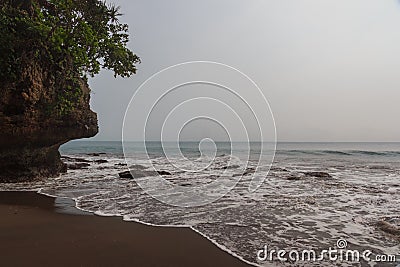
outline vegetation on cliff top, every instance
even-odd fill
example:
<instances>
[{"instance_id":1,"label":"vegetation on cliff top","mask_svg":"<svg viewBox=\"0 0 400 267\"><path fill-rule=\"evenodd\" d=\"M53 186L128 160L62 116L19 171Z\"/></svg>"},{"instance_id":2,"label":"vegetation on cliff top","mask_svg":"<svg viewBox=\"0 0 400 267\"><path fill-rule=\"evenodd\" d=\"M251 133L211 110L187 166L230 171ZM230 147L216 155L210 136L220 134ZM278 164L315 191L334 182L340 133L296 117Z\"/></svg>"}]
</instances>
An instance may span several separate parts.
<instances>
[{"instance_id":1,"label":"vegetation on cliff top","mask_svg":"<svg viewBox=\"0 0 400 267\"><path fill-rule=\"evenodd\" d=\"M140 61L137 55L126 47L129 40L128 25L119 21L120 14L118 7L99 0L0 0L0 80L10 82L17 81L27 60L35 60L41 63L52 76L55 83L61 89L58 95L57 112L64 113L73 108L74 103L81 94L79 81L89 75L93 76L99 72L102 67L113 71L115 76L128 77L136 72L136 64Z\"/></svg>"}]
</instances>

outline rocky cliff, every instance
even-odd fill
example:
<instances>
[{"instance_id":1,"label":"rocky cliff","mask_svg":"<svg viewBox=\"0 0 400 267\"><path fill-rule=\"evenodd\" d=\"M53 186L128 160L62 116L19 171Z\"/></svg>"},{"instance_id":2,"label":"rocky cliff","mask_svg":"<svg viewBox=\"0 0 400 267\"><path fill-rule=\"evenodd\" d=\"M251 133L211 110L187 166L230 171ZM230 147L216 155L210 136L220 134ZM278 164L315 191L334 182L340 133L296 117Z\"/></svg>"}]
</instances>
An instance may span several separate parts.
<instances>
[{"instance_id":1,"label":"rocky cliff","mask_svg":"<svg viewBox=\"0 0 400 267\"><path fill-rule=\"evenodd\" d=\"M37 61L34 56L25 55L19 63L22 68L17 79L1 79L0 84L0 182L10 182L25 181L45 177L55 177L67 169L60 159L59 146L73 139L92 137L98 133L97 117L95 113L90 110L89 102L90 98L90 90L85 80L76 75L72 82L59 77L65 75L61 72L57 73L50 70L46 63ZM70 93L72 86L74 94Z\"/></svg>"}]
</instances>

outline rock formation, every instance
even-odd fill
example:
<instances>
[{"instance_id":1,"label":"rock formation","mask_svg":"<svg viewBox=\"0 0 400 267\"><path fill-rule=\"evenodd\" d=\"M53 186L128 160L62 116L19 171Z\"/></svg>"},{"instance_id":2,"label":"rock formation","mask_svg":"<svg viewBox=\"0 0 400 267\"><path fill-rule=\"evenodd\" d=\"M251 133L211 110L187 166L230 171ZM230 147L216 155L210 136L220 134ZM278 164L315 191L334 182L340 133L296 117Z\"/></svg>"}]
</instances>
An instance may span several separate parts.
<instances>
[{"instance_id":1,"label":"rock formation","mask_svg":"<svg viewBox=\"0 0 400 267\"><path fill-rule=\"evenodd\" d=\"M90 108L89 104L90 96L90 90L86 81L78 76L74 81L74 85L79 84L79 88L74 88L78 93L74 95L73 104L69 110L60 111L57 106L60 101L60 95L65 95L66 90L72 88L67 83L59 84L60 79L49 69L45 62L39 62L33 57L23 57L24 63L20 76L16 79L4 79L0 81L0 182L13 182L26 181L38 178L59 176L60 172L67 170L64 164L60 159L59 146L73 139L86 138L96 135L98 131L97 116Z\"/></svg>"}]
</instances>

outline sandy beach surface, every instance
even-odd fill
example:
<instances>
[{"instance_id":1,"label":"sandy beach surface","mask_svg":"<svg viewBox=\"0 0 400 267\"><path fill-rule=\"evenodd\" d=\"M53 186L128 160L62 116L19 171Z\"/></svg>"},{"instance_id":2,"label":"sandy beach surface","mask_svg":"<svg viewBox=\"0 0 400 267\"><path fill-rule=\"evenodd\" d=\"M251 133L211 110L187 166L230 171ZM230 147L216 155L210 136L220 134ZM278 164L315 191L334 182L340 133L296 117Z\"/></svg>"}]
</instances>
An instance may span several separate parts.
<instances>
[{"instance_id":1,"label":"sandy beach surface","mask_svg":"<svg viewBox=\"0 0 400 267\"><path fill-rule=\"evenodd\" d=\"M218 248L208 240L188 228L174 228L154 227L132 222L125 222L119 217L102 217L81 212L71 206L69 210L76 214L60 213L54 205L55 199L30 192L0 192L0 245L1 265L6 266L142 266L247 266L248 265Z\"/></svg>"}]
</instances>

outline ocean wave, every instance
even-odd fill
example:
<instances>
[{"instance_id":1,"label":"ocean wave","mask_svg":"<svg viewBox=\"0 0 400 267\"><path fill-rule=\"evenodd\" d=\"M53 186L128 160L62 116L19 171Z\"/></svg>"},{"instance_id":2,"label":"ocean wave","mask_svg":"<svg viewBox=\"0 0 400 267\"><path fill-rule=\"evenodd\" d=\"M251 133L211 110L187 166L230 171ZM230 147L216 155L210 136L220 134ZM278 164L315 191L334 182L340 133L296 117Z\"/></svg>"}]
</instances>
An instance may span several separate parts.
<instances>
[{"instance_id":1,"label":"ocean wave","mask_svg":"<svg viewBox=\"0 0 400 267\"><path fill-rule=\"evenodd\" d=\"M400 151L380 151L358 150L306 150L277 150L277 155L283 154L284 155L313 155L317 156L326 155L350 156L389 156L393 157L400 156Z\"/></svg>"}]
</instances>

